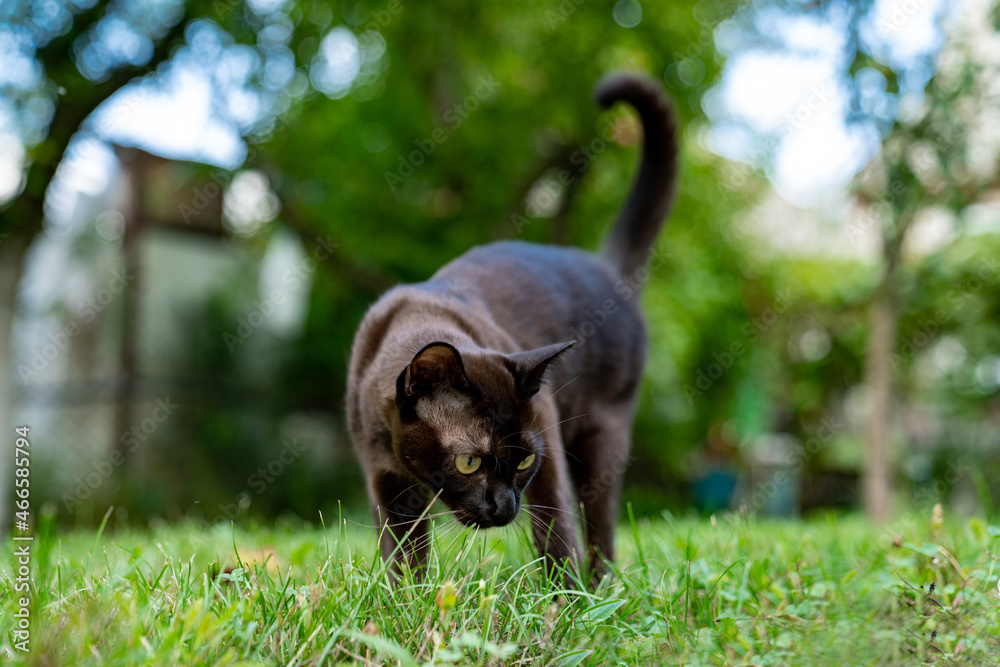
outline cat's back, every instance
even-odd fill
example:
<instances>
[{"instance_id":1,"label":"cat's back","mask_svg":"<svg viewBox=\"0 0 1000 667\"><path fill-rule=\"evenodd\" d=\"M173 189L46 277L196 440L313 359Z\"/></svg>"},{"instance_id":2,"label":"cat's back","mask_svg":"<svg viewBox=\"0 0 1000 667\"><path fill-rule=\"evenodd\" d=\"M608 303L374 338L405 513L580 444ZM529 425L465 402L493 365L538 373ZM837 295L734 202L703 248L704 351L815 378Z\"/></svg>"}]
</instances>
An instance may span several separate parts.
<instances>
[{"instance_id":1,"label":"cat's back","mask_svg":"<svg viewBox=\"0 0 1000 667\"><path fill-rule=\"evenodd\" d=\"M546 245L520 241L500 241L473 248L441 268L429 282L442 281L451 286L456 292L467 289L511 295L512 290L535 298L576 296L585 297L614 290L616 283L620 278L606 262L596 255L576 247Z\"/></svg>"},{"instance_id":2,"label":"cat's back","mask_svg":"<svg viewBox=\"0 0 1000 667\"><path fill-rule=\"evenodd\" d=\"M635 289L602 258L579 248L536 244L519 241L501 241L473 248L438 271L426 285L447 290L468 300L484 304L498 323L510 332L526 348L576 338L587 348L597 345L618 346L627 341L629 347L644 344L644 327Z\"/></svg>"}]
</instances>

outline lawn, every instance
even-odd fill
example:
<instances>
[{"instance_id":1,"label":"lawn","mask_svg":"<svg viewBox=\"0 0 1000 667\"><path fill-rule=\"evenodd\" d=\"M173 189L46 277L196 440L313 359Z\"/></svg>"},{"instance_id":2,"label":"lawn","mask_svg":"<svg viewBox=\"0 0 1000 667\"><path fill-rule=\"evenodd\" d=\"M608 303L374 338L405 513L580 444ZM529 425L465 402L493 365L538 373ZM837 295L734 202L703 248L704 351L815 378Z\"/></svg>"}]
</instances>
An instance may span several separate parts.
<instances>
[{"instance_id":1,"label":"lawn","mask_svg":"<svg viewBox=\"0 0 1000 667\"><path fill-rule=\"evenodd\" d=\"M15 656L8 664L198 665L429 664L594 664L775 665L1000 664L999 529L979 519L933 521L931 510L905 516L890 528L874 529L858 517L828 516L800 522L771 522L733 515L703 520L669 516L625 522L620 529L618 569L595 590L568 590L544 580L520 527L476 534L447 521L438 523L429 574L420 584L408 578L394 589L374 554L374 535L364 522L326 516L324 528L289 520L258 527L155 525L141 531L58 532L44 525L32 546L33 594L30 658L13 650L12 623L18 602L10 560L3 563L1 651Z\"/></svg>"}]
</instances>

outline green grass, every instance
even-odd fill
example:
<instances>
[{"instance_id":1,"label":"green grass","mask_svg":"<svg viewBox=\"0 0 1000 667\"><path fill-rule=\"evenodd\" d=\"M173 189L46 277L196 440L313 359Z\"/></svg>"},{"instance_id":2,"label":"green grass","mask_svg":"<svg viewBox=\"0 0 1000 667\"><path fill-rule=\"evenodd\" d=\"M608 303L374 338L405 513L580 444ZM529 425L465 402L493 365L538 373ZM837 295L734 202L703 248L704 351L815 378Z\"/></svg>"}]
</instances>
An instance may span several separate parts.
<instances>
[{"instance_id":1,"label":"green grass","mask_svg":"<svg viewBox=\"0 0 1000 667\"><path fill-rule=\"evenodd\" d=\"M55 533L46 526L33 544L32 654L0 658L6 664L198 665L431 664L642 664L727 665L1000 664L1000 604L998 597L1000 530L980 520L946 519L936 535L929 512L894 529L874 529L859 518L826 518L800 522L768 522L731 515L712 521L665 517L622 525L618 569L595 590L566 590L545 581L522 532L515 529L477 534L440 523L428 574L421 584L407 578L397 588L390 585L375 554L374 533L360 524L329 518L327 530L287 521L258 529L161 524L141 531ZM0 653L11 651L11 622L16 605L10 561L3 563Z\"/></svg>"}]
</instances>

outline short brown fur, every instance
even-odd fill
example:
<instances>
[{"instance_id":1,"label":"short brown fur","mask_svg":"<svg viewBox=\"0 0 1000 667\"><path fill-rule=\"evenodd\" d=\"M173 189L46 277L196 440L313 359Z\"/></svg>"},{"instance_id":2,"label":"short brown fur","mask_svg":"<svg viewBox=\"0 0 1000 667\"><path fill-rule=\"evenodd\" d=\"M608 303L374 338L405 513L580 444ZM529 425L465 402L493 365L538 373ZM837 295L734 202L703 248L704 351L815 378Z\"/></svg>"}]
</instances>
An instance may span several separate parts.
<instances>
[{"instance_id":1,"label":"short brown fur","mask_svg":"<svg viewBox=\"0 0 1000 667\"><path fill-rule=\"evenodd\" d=\"M581 506L586 522L584 529L593 570L614 555L613 532L618 515L621 477L628 464L635 400L645 360L646 331L636 297L654 241L672 200L677 168L676 122L669 103L658 85L636 76L618 75L599 84L595 98L604 107L622 99L639 110L645 133L642 162L633 190L600 255L569 248L506 241L474 248L439 270L428 282L391 289L368 311L355 337L349 372L347 399L348 422L364 471L384 559L417 567L426 561L428 522L419 518L430 500L439 496L462 523L484 527L507 524L519 514L522 494L527 498L536 545L552 565L581 560L574 522ZM476 465L480 466L467 475L458 468Z\"/></svg>"}]
</instances>

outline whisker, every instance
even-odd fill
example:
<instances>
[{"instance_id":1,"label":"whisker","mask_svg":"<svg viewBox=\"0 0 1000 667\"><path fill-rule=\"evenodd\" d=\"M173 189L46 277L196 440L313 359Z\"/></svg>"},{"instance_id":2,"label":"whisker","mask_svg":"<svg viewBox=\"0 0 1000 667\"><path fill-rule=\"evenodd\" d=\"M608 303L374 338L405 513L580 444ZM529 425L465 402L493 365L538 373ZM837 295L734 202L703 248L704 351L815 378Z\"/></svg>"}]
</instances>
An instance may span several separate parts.
<instances>
[{"instance_id":1,"label":"whisker","mask_svg":"<svg viewBox=\"0 0 1000 667\"><path fill-rule=\"evenodd\" d=\"M529 513L527 511L523 514L528 519L525 521L519 521L514 524L519 532L523 543L530 545L534 545L534 539L531 532L531 521ZM520 515L517 519L521 519Z\"/></svg>"},{"instance_id":2,"label":"whisker","mask_svg":"<svg viewBox=\"0 0 1000 667\"><path fill-rule=\"evenodd\" d=\"M589 416L590 413L588 412L565 419L555 423L537 432L539 436L546 431L561 425L569 421ZM581 463L583 461L565 449L565 443L563 443L563 451L567 456L571 456ZM543 450L540 457L545 458L546 454Z\"/></svg>"},{"instance_id":3,"label":"whisker","mask_svg":"<svg viewBox=\"0 0 1000 667\"><path fill-rule=\"evenodd\" d=\"M539 537L544 536L545 539L537 539L537 543L543 545L550 542L553 538L559 541L567 550L572 551L572 547L560 536L555 532L549 529L548 525L536 517L533 517L535 529L532 530L534 539L536 530L540 533Z\"/></svg>"},{"instance_id":4,"label":"whisker","mask_svg":"<svg viewBox=\"0 0 1000 667\"><path fill-rule=\"evenodd\" d=\"M408 491L416 487L421 486L422 483L418 481L418 482L409 486L398 493L387 505L393 505L397 499L402 495Z\"/></svg>"},{"instance_id":5,"label":"whisker","mask_svg":"<svg viewBox=\"0 0 1000 667\"><path fill-rule=\"evenodd\" d=\"M553 392L546 400L551 400L563 389L567 386L581 377L582 373L568 381L558 389Z\"/></svg>"},{"instance_id":6,"label":"whisker","mask_svg":"<svg viewBox=\"0 0 1000 667\"><path fill-rule=\"evenodd\" d=\"M415 523L419 521L433 519L454 514L450 509L449 511L445 511L434 514L426 515L398 515L404 517L408 516L415 517L413 520L403 521L391 524L385 524L386 527L395 527Z\"/></svg>"},{"instance_id":7,"label":"whisker","mask_svg":"<svg viewBox=\"0 0 1000 667\"><path fill-rule=\"evenodd\" d=\"M350 519L344 520L349 524L368 529L379 530L383 528L392 528L413 523L417 523L421 517L424 519L432 519L453 514L453 511L449 510L429 515L415 514L411 515L395 513L401 517L412 517L411 519L401 521L394 523L386 523L378 526Z\"/></svg>"},{"instance_id":8,"label":"whisker","mask_svg":"<svg viewBox=\"0 0 1000 667\"><path fill-rule=\"evenodd\" d=\"M540 434L550 429L565 423L572 420L580 418L589 416L589 412L572 417L562 420L543 429L538 432Z\"/></svg>"},{"instance_id":9,"label":"whisker","mask_svg":"<svg viewBox=\"0 0 1000 667\"><path fill-rule=\"evenodd\" d=\"M414 484L412 484L396 494L394 498L380 508L385 511L388 511L387 508L395 504L399 497L411 489L422 485L421 481ZM424 506L424 511L435 503L432 499L428 504ZM424 492L422 500L427 501L427 494ZM399 516L407 516L406 514L402 514ZM437 496L433 497L436 501ZM413 517L417 515L409 515Z\"/></svg>"},{"instance_id":10,"label":"whisker","mask_svg":"<svg viewBox=\"0 0 1000 667\"><path fill-rule=\"evenodd\" d=\"M576 376L554 391L547 397L543 403L554 400L555 396L563 389L570 384L581 377L582 373ZM535 411L534 418L529 426L529 430L533 426L538 417L539 411Z\"/></svg>"},{"instance_id":11,"label":"whisker","mask_svg":"<svg viewBox=\"0 0 1000 667\"><path fill-rule=\"evenodd\" d=\"M580 418L589 416L589 412L583 414L568 418L551 425L537 432L538 436L550 429L561 425L569 421ZM504 437L499 441L498 446L503 444L506 439L530 432L531 428L534 424L535 418L529 426L528 429L517 432ZM582 460L568 452L565 453L569 456L571 456L582 463ZM541 457L544 458L544 452Z\"/></svg>"},{"instance_id":12,"label":"whisker","mask_svg":"<svg viewBox=\"0 0 1000 667\"><path fill-rule=\"evenodd\" d=\"M451 533L456 527L461 525L457 521L445 523L443 529L439 530L435 532L434 527L425 534L414 540L414 550L418 550L429 547L432 542L436 539L442 539Z\"/></svg>"},{"instance_id":13,"label":"whisker","mask_svg":"<svg viewBox=\"0 0 1000 667\"><path fill-rule=\"evenodd\" d=\"M573 511L555 507L549 506L540 505L532 504L526 504L521 506L524 508L531 509L539 509L555 511L563 512L577 518L577 515Z\"/></svg>"},{"instance_id":14,"label":"whisker","mask_svg":"<svg viewBox=\"0 0 1000 667\"><path fill-rule=\"evenodd\" d=\"M575 551L575 546L566 541L563 537L561 537L555 529L555 521L547 521L541 517L535 517L539 520L539 524L545 532L547 536L556 538L567 550L571 552Z\"/></svg>"},{"instance_id":15,"label":"whisker","mask_svg":"<svg viewBox=\"0 0 1000 667\"><path fill-rule=\"evenodd\" d=\"M545 534L549 537L556 537L569 552L574 550L572 546L554 530L554 516L552 521L547 521L542 517L536 516L529 511L528 516L533 520L533 525L537 527Z\"/></svg>"},{"instance_id":16,"label":"whisker","mask_svg":"<svg viewBox=\"0 0 1000 667\"><path fill-rule=\"evenodd\" d=\"M582 464L585 462L582 459L566 449L564 444L562 452L565 456L573 459ZM551 458L545 450L541 452L536 454L542 459Z\"/></svg>"},{"instance_id":17,"label":"whisker","mask_svg":"<svg viewBox=\"0 0 1000 667\"><path fill-rule=\"evenodd\" d=\"M454 524L447 524L443 531L436 533L432 530L413 541L413 548L415 552L429 547L432 542L437 538L441 538L449 534L454 527Z\"/></svg>"},{"instance_id":18,"label":"whisker","mask_svg":"<svg viewBox=\"0 0 1000 667\"><path fill-rule=\"evenodd\" d=\"M410 518L413 520L420 518L435 518L453 513L453 510L445 510L441 512L433 514L424 514L431 507L425 507L420 513L412 514L397 512L393 512L394 515L399 517Z\"/></svg>"},{"instance_id":19,"label":"whisker","mask_svg":"<svg viewBox=\"0 0 1000 667\"><path fill-rule=\"evenodd\" d=\"M458 541L460 539L465 535L466 535L469 527L459 523L457 525L461 526L466 530L460 530L453 540L448 545L445 550L446 552L450 552Z\"/></svg>"},{"instance_id":20,"label":"whisker","mask_svg":"<svg viewBox=\"0 0 1000 667\"><path fill-rule=\"evenodd\" d=\"M505 436L498 442L498 446L503 444L508 438L515 437L528 432L529 431L523 430Z\"/></svg>"}]
</instances>

